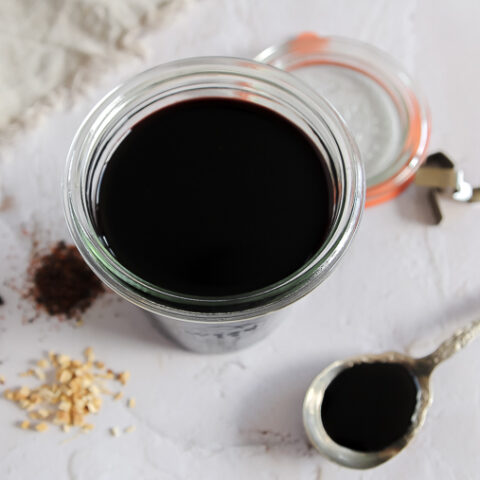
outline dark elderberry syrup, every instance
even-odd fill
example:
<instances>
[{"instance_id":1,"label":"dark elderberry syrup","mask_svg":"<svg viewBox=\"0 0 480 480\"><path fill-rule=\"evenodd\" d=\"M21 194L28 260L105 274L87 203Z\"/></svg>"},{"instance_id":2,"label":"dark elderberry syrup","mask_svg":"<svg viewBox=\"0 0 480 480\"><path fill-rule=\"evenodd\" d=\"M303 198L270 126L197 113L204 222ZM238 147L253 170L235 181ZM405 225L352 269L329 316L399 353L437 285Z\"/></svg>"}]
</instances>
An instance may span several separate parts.
<instances>
[{"instance_id":1,"label":"dark elderberry syrup","mask_svg":"<svg viewBox=\"0 0 480 480\"><path fill-rule=\"evenodd\" d=\"M282 116L263 106L233 99L204 98L183 101L158 110L134 125L112 154L101 177L97 198L97 230L116 259L132 273L162 289L194 296L220 297L247 293L279 282L300 269L319 250L326 238L332 221L333 202L331 181L323 156L300 128Z\"/></svg>"},{"instance_id":2,"label":"dark elderberry syrup","mask_svg":"<svg viewBox=\"0 0 480 480\"><path fill-rule=\"evenodd\" d=\"M416 379L404 365L396 363L374 362L372 363L360 363L341 371L330 383L325 392L321 408L322 423L328 435L338 444L353 450L368 452L381 451L405 435L412 424L412 420L417 404L418 387Z\"/></svg>"}]
</instances>

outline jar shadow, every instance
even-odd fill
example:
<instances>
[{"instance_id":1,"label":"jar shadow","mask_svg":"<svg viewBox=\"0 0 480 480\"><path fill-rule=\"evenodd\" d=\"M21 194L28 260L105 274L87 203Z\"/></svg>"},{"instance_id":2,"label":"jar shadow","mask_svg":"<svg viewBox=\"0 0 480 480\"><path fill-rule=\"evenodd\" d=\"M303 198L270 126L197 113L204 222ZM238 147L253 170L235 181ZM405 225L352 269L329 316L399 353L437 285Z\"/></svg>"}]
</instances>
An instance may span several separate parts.
<instances>
[{"instance_id":1,"label":"jar shadow","mask_svg":"<svg viewBox=\"0 0 480 480\"><path fill-rule=\"evenodd\" d=\"M148 313L124 300L112 292L109 292L92 308L85 320L83 328L89 329L93 338L101 341L104 337L108 338L109 343L118 340L119 344L125 346L129 343L140 343L154 345L163 350L173 350L178 351L182 349L161 334L155 325L153 317Z\"/></svg>"},{"instance_id":2,"label":"jar shadow","mask_svg":"<svg viewBox=\"0 0 480 480\"><path fill-rule=\"evenodd\" d=\"M331 357L325 358L320 358L295 365L277 372L268 376L268 381L258 380L246 394L237 418L237 423L240 440L243 445L250 445L263 446L266 454L295 458L318 458L319 465L323 462L322 458L309 442L303 427L302 413L303 401L307 390L313 380L322 370L336 359Z\"/></svg>"},{"instance_id":3,"label":"jar shadow","mask_svg":"<svg viewBox=\"0 0 480 480\"><path fill-rule=\"evenodd\" d=\"M433 226L437 225L437 221L429 195L429 189L420 187L413 185L394 200L397 210L403 218L410 222Z\"/></svg>"}]
</instances>

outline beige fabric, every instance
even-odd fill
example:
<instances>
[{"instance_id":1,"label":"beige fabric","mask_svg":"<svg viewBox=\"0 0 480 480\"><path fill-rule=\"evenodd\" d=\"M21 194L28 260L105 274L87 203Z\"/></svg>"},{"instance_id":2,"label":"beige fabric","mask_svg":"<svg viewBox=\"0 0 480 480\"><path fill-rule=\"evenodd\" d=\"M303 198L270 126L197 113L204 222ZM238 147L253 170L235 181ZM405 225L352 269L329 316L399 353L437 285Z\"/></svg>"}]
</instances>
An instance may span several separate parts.
<instances>
[{"instance_id":1,"label":"beige fabric","mask_svg":"<svg viewBox=\"0 0 480 480\"><path fill-rule=\"evenodd\" d=\"M34 122L47 110L63 104L80 93L104 72L126 56L141 53L141 45L138 40L138 34L144 26L161 24L172 12L184 7L186 0L0 0L0 142L10 137L17 131Z\"/></svg>"}]
</instances>

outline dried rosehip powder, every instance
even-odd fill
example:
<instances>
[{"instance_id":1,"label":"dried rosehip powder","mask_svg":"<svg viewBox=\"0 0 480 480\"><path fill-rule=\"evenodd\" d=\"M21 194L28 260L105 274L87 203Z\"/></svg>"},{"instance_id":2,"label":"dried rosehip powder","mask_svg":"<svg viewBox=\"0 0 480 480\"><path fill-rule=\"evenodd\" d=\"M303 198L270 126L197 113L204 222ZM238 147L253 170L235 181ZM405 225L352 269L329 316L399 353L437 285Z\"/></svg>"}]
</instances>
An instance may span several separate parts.
<instances>
[{"instance_id":1,"label":"dried rosehip powder","mask_svg":"<svg viewBox=\"0 0 480 480\"><path fill-rule=\"evenodd\" d=\"M77 317L88 308L97 297L104 292L104 287L100 281L89 268L82 258L75 246L69 245L62 241L56 244L48 254L33 259L30 268L30 272L33 284L30 295L36 303L38 308L46 310L51 315L62 315L68 318Z\"/></svg>"}]
</instances>

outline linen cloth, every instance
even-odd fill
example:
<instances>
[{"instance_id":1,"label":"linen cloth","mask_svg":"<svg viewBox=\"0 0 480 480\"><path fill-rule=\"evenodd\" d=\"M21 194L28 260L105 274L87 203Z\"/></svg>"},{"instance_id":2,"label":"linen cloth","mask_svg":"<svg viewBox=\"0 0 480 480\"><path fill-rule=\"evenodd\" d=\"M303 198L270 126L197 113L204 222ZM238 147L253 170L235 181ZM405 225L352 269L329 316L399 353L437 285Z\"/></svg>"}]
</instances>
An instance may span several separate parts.
<instances>
[{"instance_id":1,"label":"linen cloth","mask_svg":"<svg viewBox=\"0 0 480 480\"><path fill-rule=\"evenodd\" d=\"M13 134L37 121L51 108L69 104L87 88L93 84L107 71L123 59L144 53L140 35L147 27L159 26L170 19L172 15L185 8L187 0L0 0L0 143L11 138Z\"/></svg>"}]
</instances>

